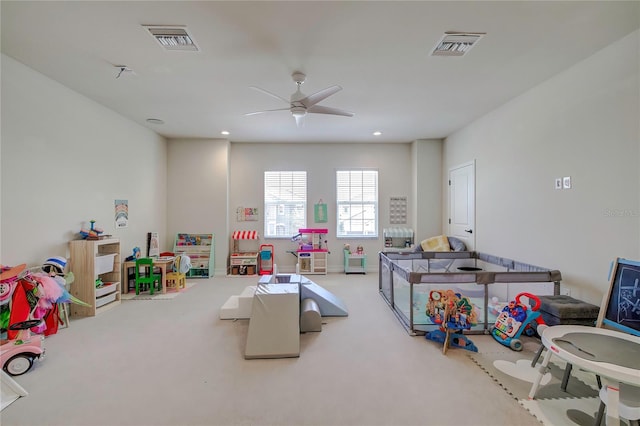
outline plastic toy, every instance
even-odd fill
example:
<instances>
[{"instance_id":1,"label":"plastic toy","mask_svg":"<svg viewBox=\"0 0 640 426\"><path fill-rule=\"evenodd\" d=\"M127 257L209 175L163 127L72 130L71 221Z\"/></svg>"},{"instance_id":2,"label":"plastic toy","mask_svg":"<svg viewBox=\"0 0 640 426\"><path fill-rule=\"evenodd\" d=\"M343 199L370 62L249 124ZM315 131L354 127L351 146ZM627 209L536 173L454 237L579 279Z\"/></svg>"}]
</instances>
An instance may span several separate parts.
<instances>
[{"instance_id":1,"label":"plastic toy","mask_svg":"<svg viewBox=\"0 0 640 426\"><path fill-rule=\"evenodd\" d=\"M44 335L32 335L30 329L41 324L43 320L28 320L9 325L9 330L18 331L18 334L15 339L3 341L0 347L0 361L3 370L12 376L19 376L29 371L33 365L35 360L44 358L45 352L43 343L44 339Z\"/></svg>"},{"instance_id":2,"label":"plastic toy","mask_svg":"<svg viewBox=\"0 0 640 426\"><path fill-rule=\"evenodd\" d=\"M127 261L133 261L141 257L140 247L134 247L132 251L132 255L127 257L126 260ZM173 253L170 254L173 255Z\"/></svg>"},{"instance_id":3,"label":"plastic toy","mask_svg":"<svg viewBox=\"0 0 640 426\"><path fill-rule=\"evenodd\" d=\"M500 343L516 351L521 351L523 347L522 343L519 338L524 333L529 336L533 336L536 332L532 324L534 321L539 325L545 325L544 321L538 311L541 305L540 299L536 296L529 293L524 292L519 294L503 308L502 312L498 316L494 325L491 331L492 336ZM521 303L520 297L526 297L535 302L534 306L529 309L525 304Z\"/></svg>"},{"instance_id":4,"label":"plastic toy","mask_svg":"<svg viewBox=\"0 0 640 426\"><path fill-rule=\"evenodd\" d=\"M103 229L95 227L96 220L90 220L90 229L82 228L81 229L79 233L84 239L90 238L94 238L96 239L104 232Z\"/></svg>"},{"instance_id":5,"label":"plastic toy","mask_svg":"<svg viewBox=\"0 0 640 426\"><path fill-rule=\"evenodd\" d=\"M465 336L460 332L465 329L468 329L477 324L476 313L472 303L468 298L449 289L450 290L432 290L429 295L429 300L426 306L426 313L430 318L433 323L439 325L439 329L429 332L425 336L426 339L438 342L443 343L443 352L445 355L449 346L452 346L476 352L478 351L477 347Z\"/></svg>"}]
</instances>

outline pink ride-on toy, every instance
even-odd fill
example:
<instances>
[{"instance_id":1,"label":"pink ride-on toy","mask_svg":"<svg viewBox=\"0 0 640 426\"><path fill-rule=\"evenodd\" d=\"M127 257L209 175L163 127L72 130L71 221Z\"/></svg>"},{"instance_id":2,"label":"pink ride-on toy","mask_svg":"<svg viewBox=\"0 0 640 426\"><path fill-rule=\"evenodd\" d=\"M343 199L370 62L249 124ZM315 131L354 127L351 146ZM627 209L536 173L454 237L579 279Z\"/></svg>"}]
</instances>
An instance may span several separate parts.
<instances>
[{"instance_id":1,"label":"pink ride-on toy","mask_svg":"<svg viewBox=\"0 0 640 426\"><path fill-rule=\"evenodd\" d=\"M44 339L42 335L31 334L30 328L40 325L43 320L29 320L16 323L10 325L8 329L20 331L14 340L3 340L0 349L0 360L3 370L12 376L19 376L29 371L33 365L34 360L41 359L45 356L45 351L43 343Z\"/></svg>"}]
</instances>

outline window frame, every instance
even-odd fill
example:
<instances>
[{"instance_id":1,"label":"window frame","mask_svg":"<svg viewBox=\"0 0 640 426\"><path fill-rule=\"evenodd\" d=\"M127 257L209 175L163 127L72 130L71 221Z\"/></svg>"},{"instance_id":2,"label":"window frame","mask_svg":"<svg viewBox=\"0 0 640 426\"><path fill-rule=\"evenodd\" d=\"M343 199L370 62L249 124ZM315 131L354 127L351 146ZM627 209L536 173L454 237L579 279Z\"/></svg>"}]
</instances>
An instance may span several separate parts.
<instances>
[{"instance_id":1,"label":"window frame","mask_svg":"<svg viewBox=\"0 0 640 426\"><path fill-rule=\"evenodd\" d=\"M264 213L263 234L264 238L275 239L289 239L298 233L298 229L307 227L307 211L308 203L307 198L308 184L307 171L295 170L269 170L264 172L263 177L263 203ZM283 225L278 218L280 216L287 219L287 223L282 233L278 233L279 225ZM284 199L277 200L275 198L288 190L292 196ZM277 180L279 181L279 185L273 186L268 186ZM290 180L290 184L283 184L283 179ZM276 210L273 218L271 211ZM297 229L290 229L293 225ZM274 196L269 196L271 192ZM291 217L293 212L295 217Z\"/></svg>"},{"instance_id":2,"label":"window frame","mask_svg":"<svg viewBox=\"0 0 640 426\"><path fill-rule=\"evenodd\" d=\"M335 230L337 239L377 239L379 235L379 173L378 169L346 168L344 169L336 169L335 173L336 203L336 226ZM347 233L340 230L341 225L346 222L341 218L341 208L345 208L346 205L350 211L354 208L362 213L366 213L367 208L364 206L370 206L373 211L373 216L367 219L362 219L361 233ZM340 174L349 173L349 184L346 186L340 185L341 178ZM373 221L372 233L365 233L366 225L367 220ZM353 180L354 174L361 174L359 186L354 187ZM349 193L349 200L341 200L341 194L347 189ZM373 192L373 199L366 200L366 194ZM366 185L366 181L371 179L373 177L373 185ZM374 174L366 179L365 174ZM356 198L360 195L360 200L354 199L354 191ZM353 224L353 220L349 218L348 222Z\"/></svg>"}]
</instances>

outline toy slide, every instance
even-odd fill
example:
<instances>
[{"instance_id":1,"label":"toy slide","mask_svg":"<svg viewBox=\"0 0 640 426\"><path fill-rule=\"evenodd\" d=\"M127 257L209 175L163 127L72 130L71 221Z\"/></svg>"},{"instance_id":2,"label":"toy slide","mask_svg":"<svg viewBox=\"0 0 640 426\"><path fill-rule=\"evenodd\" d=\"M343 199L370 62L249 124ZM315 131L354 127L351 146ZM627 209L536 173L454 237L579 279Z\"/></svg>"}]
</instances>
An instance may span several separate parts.
<instances>
[{"instance_id":1,"label":"toy slide","mask_svg":"<svg viewBox=\"0 0 640 426\"><path fill-rule=\"evenodd\" d=\"M8 374L1 370L0 371L0 375L1 379L0 382L1 392L0 399L1 403L1 407L0 411L2 410L15 401L19 398L28 396L28 392L22 387L12 378Z\"/></svg>"}]
</instances>

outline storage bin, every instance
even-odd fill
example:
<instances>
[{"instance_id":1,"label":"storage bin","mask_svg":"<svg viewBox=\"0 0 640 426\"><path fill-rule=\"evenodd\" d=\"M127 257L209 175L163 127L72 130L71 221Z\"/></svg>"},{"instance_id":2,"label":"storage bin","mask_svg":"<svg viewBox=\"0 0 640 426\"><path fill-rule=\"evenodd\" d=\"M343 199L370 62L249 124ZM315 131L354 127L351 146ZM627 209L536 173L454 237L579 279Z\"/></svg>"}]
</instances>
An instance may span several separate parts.
<instances>
[{"instance_id":1,"label":"storage bin","mask_svg":"<svg viewBox=\"0 0 640 426\"><path fill-rule=\"evenodd\" d=\"M96 298L101 297L108 294L116 292L118 287L116 283L104 283L103 287L96 288L95 292L95 296Z\"/></svg>"},{"instance_id":2,"label":"storage bin","mask_svg":"<svg viewBox=\"0 0 640 426\"><path fill-rule=\"evenodd\" d=\"M116 300L117 292L116 294L115 292L99 298L96 298L96 306L94 307L98 308Z\"/></svg>"},{"instance_id":3,"label":"storage bin","mask_svg":"<svg viewBox=\"0 0 640 426\"><path fill-rule=\"evenodd\" d=\"M112 272L114 268L114 259L117 253L110 253L112 254L97 255L95 261L95 265L96 275L104 274L105 273Z\"/></svg>"}]
</instances>

